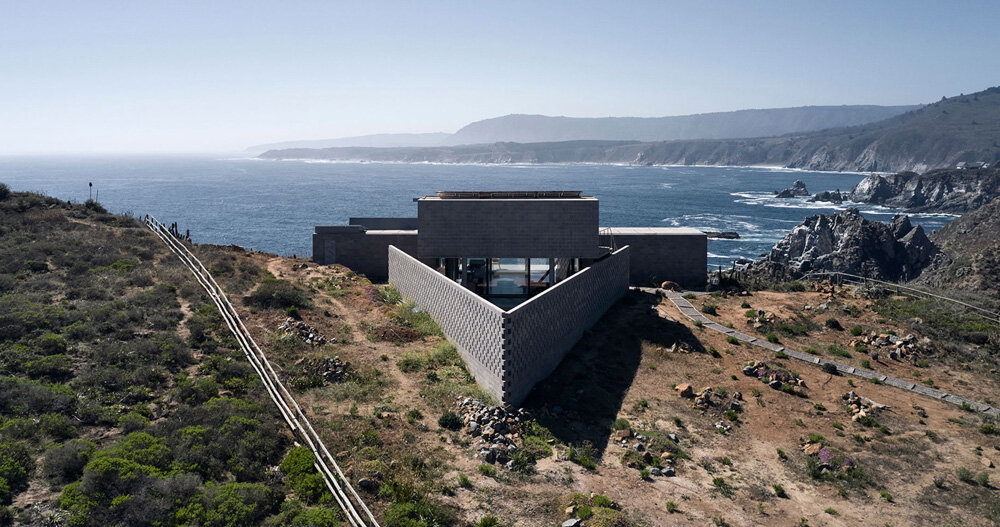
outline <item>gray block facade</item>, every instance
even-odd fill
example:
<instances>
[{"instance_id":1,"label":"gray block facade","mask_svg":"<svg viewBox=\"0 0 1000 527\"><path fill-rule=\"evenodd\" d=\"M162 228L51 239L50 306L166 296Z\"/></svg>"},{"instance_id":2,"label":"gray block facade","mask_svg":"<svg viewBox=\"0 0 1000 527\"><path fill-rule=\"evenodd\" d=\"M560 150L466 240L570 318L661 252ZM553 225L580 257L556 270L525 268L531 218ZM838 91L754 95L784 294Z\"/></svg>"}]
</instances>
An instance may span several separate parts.
<instances>
[{"instance_id":1,"label":"gray block facade","mask_svg":"<svg viewBox=\"0 0 1000 527\"><path fill-rule=\"evenodd\" d=\"M504 348L504 311L490 302L468 290L395 247L388 247L389 269L388 281L404 298L412 300L435 320L444 334L458 349L471 373L480 385L499 400L503 400Z\"/></svg>"},{"instance_id":2,"label":"gray block facade","mask_svg":"<svg viewBox=\"0 0 1000 527\"><path fill-rule=\"evenodd\" d=\"M663 281L674 281L688 288L702 288L706 282L707 258L707 237L705 233L692 228L651 228L616 227L601 229L600 242L602 246L622 247L627 245L631 247L630 258L630 283L634 285L658 287Z\"/></svg>"},{"instance_id":3,"label":"gray block facade","mask_svg":"<svg viewBox=\"0 0 1000 527\"><path fill-rule=\"evenodd\" d=\"M599 211L597 199L590 197L569 199L444 199L433 196L417 199L420 234L417 251L420 258L469 257L515 258L532 257L573 258L595 258L600 256L598 240Z\"/></svg>"},{"instance_id":4,"label":"gray block facade","mask_svg":"<svg viewBox=\"0 0 1000 527\"><path fill-rule=\"evenodd\" d=\"M513 405L520 404L535 384L549 375L578 340L628 289L629 273L629 247L624 247L512 309L506 312L464 288L395 247L389 247L389 282L406 298L412 300L434 318L447 338L455 344L478 383L502 402Z\"/></svg>"},{"instance_id":5,"label":"gray block facade","mask_svg":"<svg viewBox=\"0 0 1000 527\"><path fill-rule=\"evenodd\" d=\"M565 356L579 340L585 331L595 324L629 289L630 247L626 246L541 293L529 299L506 313L507 318L505 343L504 392L505 400L517 405L524 400L535 384L550 375Z\"/></svg>"},{"instance_id":6,"label":"gray block facade","mask_svg":"<svg viewBox=\"0 0 1000 527\"><path fill-rule=\"evenodd\" d=\"M362 226L369 230L418 230L418 218L370 217L350 217L348 223L350 225L355 225Z\"/></svg>"},{"instance_id":7,"label":"gray block facade","mask_svg":"<svg viewBox=\"0 0 1000 527\"><path fill-rule=\"evenodd\" d=\"M313 237L313 261L325 265L337 263L345 266L358 273L363 274L371 280L377 282L385 281L388 277L388 247L394 246L411 255L415 255L417 248L417 230L369 230L359 225L331 227L316 227Z\"/></svg>"}]
</instances>

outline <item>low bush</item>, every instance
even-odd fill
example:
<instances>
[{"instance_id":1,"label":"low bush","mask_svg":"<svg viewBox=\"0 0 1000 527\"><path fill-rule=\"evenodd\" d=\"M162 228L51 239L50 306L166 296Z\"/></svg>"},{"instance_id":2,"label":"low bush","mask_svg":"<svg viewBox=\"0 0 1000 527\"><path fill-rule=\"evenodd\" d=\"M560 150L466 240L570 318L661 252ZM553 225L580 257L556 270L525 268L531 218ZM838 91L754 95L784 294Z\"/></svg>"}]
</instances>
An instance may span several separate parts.
<instances>
[{"instance_id":1,"label":"low bush","mask_svg":"<svg viewBox=\"0 0 1000 527\"><path fill-rule=\"evenodd\" d=\"M702 307L701 311L706 314L713 315L713 316L717 315L717 305L713 304L706 304Z\"/></svg>"},{"instance_id":2,"label":"low bush","mask_svg":"<svg viewBox=\"0 0 1000 527\"><path fill-rule=\"evenodd\" d=\"M455 412L447 411L442 414L438 420L438 424L443 428L454 431L459 430L463 424L462 420Z\"/></svg>"},{"instance_id":3,"label":"low bush","mask_svg":"<svg viewBox=\"0 0 1000 527\"><path fill-rule=\"evenodd\" d=\"M261 308L287 309L291 307L302 308L311 307L307 294L289 281L268 277L263 280L260 286L243 299L246 304Z\"/></svg>"},{"instance_id":4,"label":"low bush","mask_svg":"<svg viewBox=\"0 0 1000 527\"><path fill-rule=\"evenodd\" d=\"M842 326L837 318L831 317L825 320L825 326L830 329L837 330L843 330L843 326Z\"/></svg>"},{"instance_id":5,"label":"low bush","mask_svg":"<svg viewBox=\"0 0 1000 527\"><path fill-rule=\"evenodd\" d=\"M85 467L92 457L95 450L94 444L84 440L75 439L59 444L53 444L46 449L43 460L42 469L45 476L65 482L70 482L79 478Z\"/></svg>"}]
</instances>

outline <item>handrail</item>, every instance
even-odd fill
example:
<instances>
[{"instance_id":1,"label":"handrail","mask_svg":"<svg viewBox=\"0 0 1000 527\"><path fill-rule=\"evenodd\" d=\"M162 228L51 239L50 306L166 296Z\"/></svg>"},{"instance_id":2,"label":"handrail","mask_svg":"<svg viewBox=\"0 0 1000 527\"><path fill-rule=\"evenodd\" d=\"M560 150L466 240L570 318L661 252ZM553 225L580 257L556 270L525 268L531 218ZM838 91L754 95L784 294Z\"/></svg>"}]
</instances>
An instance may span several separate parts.
<instances>
[{"instance_id":1,"label":"handrail","mask_svg":"<svg viewBox=\"0 0 1000 527\"><path fill-rule=\"evenodd\" d=\"M163 224L150 215L146 215L143 221L168 247L194 275L216 305L228 327L233 334L251 365L260 378L269 396L277 407L289 428L303 440L314 455L314 467L321 474L327 487L344 513L352 527L380 527L373 515L350 483L294 398L283 384L269 361L248 330L226 294L197 257ZM364 511L367 521L358 511L355 503Z\"/></svg>"},{"instance_id":2,"label":"handrail","mask_svg":"<svg viewBox=\"0 0 1000 527\"><path fill-rule=\"evenodd\" d=\"M995 322L1000 323L1000 313L996 312L958 300L905 285L852 274L838 271L814 271L804 275L803 278L808 278L812 276L844 276L862 282L870 282L879 284L894 288L900 291L905 291L914 296L923 296L930 297L954 303L976 311L976 314Z\"/></svg>"}]
</instances>

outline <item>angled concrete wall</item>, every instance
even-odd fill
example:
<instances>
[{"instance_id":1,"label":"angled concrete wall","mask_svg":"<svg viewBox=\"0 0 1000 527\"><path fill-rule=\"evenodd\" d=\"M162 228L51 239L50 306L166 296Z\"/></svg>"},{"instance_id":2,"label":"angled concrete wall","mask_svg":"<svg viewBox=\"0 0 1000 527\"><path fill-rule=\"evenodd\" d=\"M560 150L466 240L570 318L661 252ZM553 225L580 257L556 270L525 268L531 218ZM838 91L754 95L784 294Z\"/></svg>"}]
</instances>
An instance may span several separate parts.
<instances>
[{"instance_id":1,"label":"angled concrete wall","mask_svg":"<svg viewBox=\"0 0 1000 527\"><path fill-rule=\"evenodd\" d=\"M507 312L459 285L397 248L389 247L389 282L407 299L412 300L434 318L447 338L455 344L478 383L503 403L519 405L536 383L548 376L580 338L628 289L629 247L623 248Z\"/></svg>"},{"instance_id":2,"label":"angled concrete wall","mask_svg":"<svg viewBox=\"0 0 1000 527\"><path fill-rule=\"evenodd\" d=\"M547 377L588 329L602 317L608 309L627 292L629 283L630 247L626 246L507 312L505 328L507 333L504 343L504 401L514 405L520 404L536 383Z\"/></svg>"},{"instance_id":3,"label":"angled concrete wall","mask_svg":"<svg viewBox=\"0 0 1000 527\"><path fill-rule=\"evenodd\" d=\"M492 303L464 288L395 247L389 247L389 283L397 289L404 298L412 300L436 321L444 334L458 349L471 373L480 385L499 400L503 401L503 358L504 312Z\"/></svg>"},{"instance_id":4,"label":"angled concrete wall","mask_svg":"<svg viewBox=\"0 0 1000 527\"><path fill-rule=\"evenodd\" d=\"M673 281L689 288L701 288L705 284L707 272L707 234L692 228L611 227L601 229L600 241L603 246L623 247L627 245L631 247L630 258L630 283L634 285L658 287L663 281Z\"/></svg>"}]
</instances>

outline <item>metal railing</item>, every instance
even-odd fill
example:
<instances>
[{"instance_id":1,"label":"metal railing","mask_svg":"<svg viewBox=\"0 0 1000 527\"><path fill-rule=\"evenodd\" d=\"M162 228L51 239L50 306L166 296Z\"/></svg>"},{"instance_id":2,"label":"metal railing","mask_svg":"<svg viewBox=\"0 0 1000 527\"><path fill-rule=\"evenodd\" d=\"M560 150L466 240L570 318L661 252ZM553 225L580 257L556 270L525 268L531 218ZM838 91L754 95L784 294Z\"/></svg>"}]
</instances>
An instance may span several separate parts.
<instances>
[{"instance_id":1,"label":"metal railing","mask_svg":"<svg viewBox=\"0 0 1000 527\"><path fill-rule=\"evenodd\" d=\"M276 406L293 434L304 442L314 455L314 467L323 477L325 483L352 527L380 527L369 509L354 489L294 398L281 381L268 359L253 338L225 293L200 261L173 232L155 218L148 215L142 220L169 248L193 274L215 304L227 325L239 344L246 357L260 378L269 396Z\"/></svg>"},{"instance_id":2,"label":"metal railing","mask_svg":"<svg viewBox=\"0 0 1000 527\"><path fill-rule=\"evenodd\" d=\"M956 299L910 286L837 271L814 271L804 275L803 278L826 276L836 278L841 278L845 281L851 283L874 284L893 290L900 294L923 298L931 298L955 304L971 310L975 314L993 322L1000 324L1000 313Z\"/></svg>"}]
</instances>

